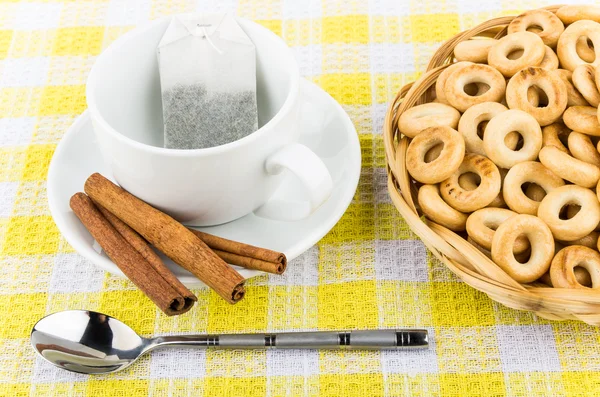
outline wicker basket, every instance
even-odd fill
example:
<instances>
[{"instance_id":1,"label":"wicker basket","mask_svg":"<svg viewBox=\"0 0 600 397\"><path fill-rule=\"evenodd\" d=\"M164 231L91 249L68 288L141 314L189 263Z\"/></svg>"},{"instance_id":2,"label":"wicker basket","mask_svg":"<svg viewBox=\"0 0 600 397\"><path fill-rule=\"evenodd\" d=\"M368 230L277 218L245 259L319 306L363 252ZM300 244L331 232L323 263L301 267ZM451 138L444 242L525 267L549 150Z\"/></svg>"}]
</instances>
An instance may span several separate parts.
<instances>
[{"instance_id":1,"label":"wicker basket","mask_svg":"<svg viewBox=\"0 0 600 397\"><path fill-rule=\"evenodd\" d=\"M592 325L600 325L600 293L590 289L574 289L550 288L541 283L527 284L520 284L509 276L491 260L469 243L461 236L442 226L421 217L416 202L417 189L407 170L405 163L406 152L410 139L400 135L397 126L398 117L410 107L429 102L433 99L433 92L437 78L444 69L453 62L453 50L457 43L479 36L500 38L506 35L506 26L516 17L510 16L493 19L455 36L444 43L433 56L423 76L418 80L402 88L391 104L387 112L384 124L384 139L388 169L388 190L394 204L411 228L431 251L438 258L455 274L472 287L485 293L492 299L514 309L531 311L544 318L554 320L577 319ZM554 13L561 6L553 6L546 9Z\"/></svg>"}]
</instances>

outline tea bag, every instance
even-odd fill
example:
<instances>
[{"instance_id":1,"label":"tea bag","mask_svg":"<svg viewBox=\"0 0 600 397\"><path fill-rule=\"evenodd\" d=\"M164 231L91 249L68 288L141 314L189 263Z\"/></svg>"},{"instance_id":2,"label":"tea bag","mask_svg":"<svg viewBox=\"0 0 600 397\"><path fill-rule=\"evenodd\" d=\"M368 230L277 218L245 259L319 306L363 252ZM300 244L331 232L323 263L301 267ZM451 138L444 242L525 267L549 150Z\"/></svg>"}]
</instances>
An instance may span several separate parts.
<instances>
[{"instance_id":1,"label":"tea bag","mask_svg":"<svg viewBox=\"0 0 600 397\"><path fill-rule=\"evenodd\" d=\"M256 90L256 61L255 46L231 14L196 14L174 16L161 40L157 49L162 97L164 128L164 144L165 148L188 149L206 148L225 144L240 139L257 130L258 126Z\"/></svg>"}]
</instances>

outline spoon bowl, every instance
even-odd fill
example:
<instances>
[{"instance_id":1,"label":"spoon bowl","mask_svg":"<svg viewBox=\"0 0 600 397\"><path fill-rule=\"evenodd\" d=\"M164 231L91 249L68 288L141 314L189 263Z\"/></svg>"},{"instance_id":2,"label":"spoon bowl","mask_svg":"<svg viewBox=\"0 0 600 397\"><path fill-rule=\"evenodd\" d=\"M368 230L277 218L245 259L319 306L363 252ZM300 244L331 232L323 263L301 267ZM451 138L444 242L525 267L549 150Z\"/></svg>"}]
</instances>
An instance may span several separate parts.
<instances>
[{"instance_id":1,"label":"spoon bowl","mask_svg":"<svg viewBox=\"0 0 600 397\"><path fill-rule=\"evenodd\" d=\"M151 345L150 340L141 337L127 325L114 318L104 314L90 311L78 310L71 310L55 313L47 316L38 321L33 328L31 334L31 342L35 350L45 359L54 365L70 371L88 374L93 373L107 373L122 370L137 360Z\"/></svg>"}]
</instances>

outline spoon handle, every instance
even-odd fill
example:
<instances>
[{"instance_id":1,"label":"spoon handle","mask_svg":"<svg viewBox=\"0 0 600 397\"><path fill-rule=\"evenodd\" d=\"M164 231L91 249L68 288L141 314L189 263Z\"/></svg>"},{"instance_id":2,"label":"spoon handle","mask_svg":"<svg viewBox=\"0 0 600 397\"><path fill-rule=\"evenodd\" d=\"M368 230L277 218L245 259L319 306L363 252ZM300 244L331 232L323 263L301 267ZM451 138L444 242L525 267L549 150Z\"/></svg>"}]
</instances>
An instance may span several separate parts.
<instances>
[{"instance_id":1,"label":"spoon handle","mask_svg":"<svg viewBox=\"0 0 600 397\"><path fill-rule=\"evenodd\" d=\"M244 334L172 336L166 336L155 338L153 347L171 346L186 347L215 348L251 349L266 348L323 349L367 349L371 350L384 349L402 350L428 347L428 331L421 329L399 329L395 330L371 330L340 332L334 331L312 332L276 333Z\"/></svg>"}]
</instances>

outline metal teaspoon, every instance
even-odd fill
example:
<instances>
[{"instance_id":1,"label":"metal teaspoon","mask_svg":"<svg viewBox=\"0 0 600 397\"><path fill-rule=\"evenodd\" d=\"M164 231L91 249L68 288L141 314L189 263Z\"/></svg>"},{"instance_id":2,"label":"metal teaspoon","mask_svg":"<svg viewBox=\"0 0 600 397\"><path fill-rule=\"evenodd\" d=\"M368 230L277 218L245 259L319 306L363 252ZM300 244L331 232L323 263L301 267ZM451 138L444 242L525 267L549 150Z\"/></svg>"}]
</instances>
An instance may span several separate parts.
<instances>
[{"instance_id":1,"label":"metal teaspoon","mask_svg":"<svg viewBox=\"0 0 600 397\"><path fill-rule=\"evenodd\" d=\"M37 322L31 333L31 342L33 347L42 358L54 365L73 372L92 374L115 372L126 368L143 355L154 349L167 346L180 347L246 349L269 348L320 349L391 349L402 350L428 347L428 330L416 329L351 331L347 332L310 332L251 334L161 336L153 338L141 338L133 329L116 319L104 314L91 311L77 310L67 310L48 315Z\"/></svg>"}]
</instances>

